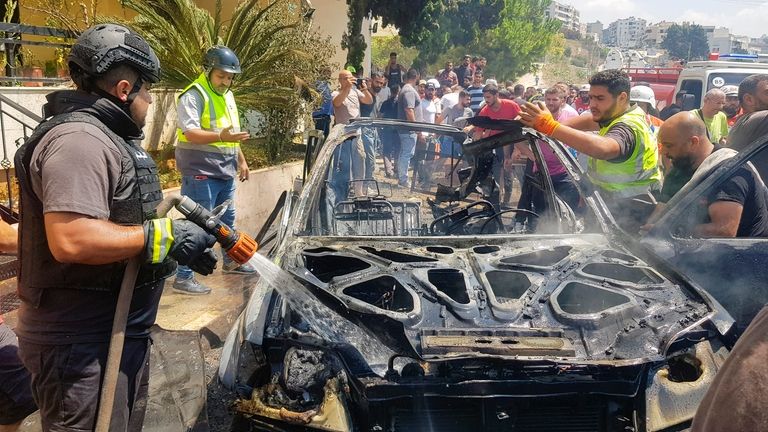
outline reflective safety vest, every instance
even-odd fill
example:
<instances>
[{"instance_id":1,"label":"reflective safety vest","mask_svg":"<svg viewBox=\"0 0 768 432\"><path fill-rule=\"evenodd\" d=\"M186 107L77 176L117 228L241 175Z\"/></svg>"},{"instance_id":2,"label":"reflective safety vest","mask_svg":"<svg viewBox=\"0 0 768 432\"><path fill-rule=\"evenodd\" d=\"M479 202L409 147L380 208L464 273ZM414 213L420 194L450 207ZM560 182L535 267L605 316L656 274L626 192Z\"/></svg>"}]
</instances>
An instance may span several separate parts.
<instances>
[{"instance_id":1,"label":"reflective safety vest","mask_svg":"<svg viewBox=\"0 0 768 432\"><path fill-rule=\"evenodd\" d=\"M659 155L655 137L651 130L644 113L641 108L636 107L613 120L599 131L599 136L605 136L611 127L620 122L629 126L635 135L635 146L632 154L625 162L615 163L590 157L588 161L588 174L593 182L602 189L610 193L611 198L627 198L642 194L659 187L661 180L661 173L658 167Z\"/></svg>"},{"instance_id":2,"label":"reflective safety vest","mask_svg":"<svg viewBox=\"0 0 768 432\"><path fill-rule=\"evenodd\" d=\"M231 125L236 132L240 130L239 116L233 93L228 90L223 96L215 92L211 87L206 76L203 72L198 78L183 90L179 97L192 88L197 88L204 101L204 106L200 120L202 129L208 131L219 132ZM177 127L177 134L178 140L177 149L210 152L234 155L238 154L239 142L226 142L220 141L207 144L193 144L188 142L181 129Z\"/></svg>"}]
</instances>

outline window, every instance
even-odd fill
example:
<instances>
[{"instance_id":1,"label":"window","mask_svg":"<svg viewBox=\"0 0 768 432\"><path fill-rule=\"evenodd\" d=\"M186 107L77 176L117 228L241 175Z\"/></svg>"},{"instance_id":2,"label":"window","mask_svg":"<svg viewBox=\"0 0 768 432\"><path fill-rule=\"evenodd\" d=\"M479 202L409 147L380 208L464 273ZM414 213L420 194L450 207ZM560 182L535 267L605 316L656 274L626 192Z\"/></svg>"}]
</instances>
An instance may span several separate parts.
<instances>
[{"instance_id":1,"label":"window","mask_svg":"<svg viewBox=\"0 0 768 432\"><path fill-rule=\"evenodd\" d=\"M695 105L691 108L697 108L701 106L702 100L702 90L703 86L701 80L691 79L689 80L684 80L681 85L680 90L684 91L688 94L694 95L695 99Z\"/></svg>"}]
</instances>

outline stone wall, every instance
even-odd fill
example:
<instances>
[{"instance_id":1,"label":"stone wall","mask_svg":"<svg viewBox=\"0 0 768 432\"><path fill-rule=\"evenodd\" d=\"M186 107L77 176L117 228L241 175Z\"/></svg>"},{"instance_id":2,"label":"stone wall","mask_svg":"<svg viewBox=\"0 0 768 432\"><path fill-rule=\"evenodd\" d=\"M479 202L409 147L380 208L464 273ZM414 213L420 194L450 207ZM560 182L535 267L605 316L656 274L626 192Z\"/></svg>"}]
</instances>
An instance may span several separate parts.
<instances>
[{"instance_id":1,"label":"stone wall","mask_svg":"<svg viewBox=\"0 0 768 432\"><path fill-rule=\"evenodd\" d=\"M236 211L236 219L235 224L237 228L255 236L274 207L279 197L282 192L293 188L293 180L302 174L303 162L293 162L277 166L251 171L249 180L245 182L238 182L235 199ZM181 188L171 188L164 191L166 193L179 193ZM169 216L176 218L181 216L174 210Z\"/></svg>"}]
</instances>

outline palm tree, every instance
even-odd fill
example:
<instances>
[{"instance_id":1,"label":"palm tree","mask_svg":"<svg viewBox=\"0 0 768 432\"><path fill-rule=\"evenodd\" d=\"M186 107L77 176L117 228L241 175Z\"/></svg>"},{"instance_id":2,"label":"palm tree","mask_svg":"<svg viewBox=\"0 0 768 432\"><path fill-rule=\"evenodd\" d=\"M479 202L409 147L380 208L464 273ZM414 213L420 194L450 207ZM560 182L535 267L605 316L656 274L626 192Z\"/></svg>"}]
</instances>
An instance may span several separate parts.
<instances>
[{"instance_id":1,"label":"palm tree","mask_svg":"<svg viewBox=\"0 0 768 432\"><path fill-rule=\"evenodd\" d=\"M328 63L335 50L329 40L310 30L308 21L296 0L267 0L264 6L265 0L240 0L229 20L223 21L221 15L221 0L217 0L214 15L197 6L192 0L121 0L122 5L136 12L137 16L128 24L140 32L155 50L162 64L162 85L171 88L184 88L202 73L202 61L205 51L213 45L222 44L233 50L241 61L242 73L238 75L233 83L232 90L242 108L261 111L268 117L268 137L284 141L294 128L301 110L310 107L317 97L315 92L297 92L297 83L315 83L322 69L334 66ZM268 155L272 160L281 148L269 148ZM313 100L308 104L303 102L300 95L309 95Z\"/></svg>"},{"instance_id":2,"label":"palm tree","mask_svg":"<svg viewBox=\"0 0 768 432\"><path fill-rule=\"evenodd\" d=\"M122 4L138 14L130 24L146 37L155 50L163 66L163 85L174 88L184 88L202 72L202 58L206 50L213 45L222 44L232 49L241 60L243 70L234 83L232 89L238 99L238 104L247 108L260 109L291 103L296 97L295 84L297 78L305 82L314 82L324 58L328 58L327 53L317 52L317 47L307 43L308 23L298 9L295 2L288 0L273 0L261 8L262 0L240 0L230 20L224 24L221 18L221 0L216 1L216 11L213 16L206 10L199 7L191 0L122 0Z\"/></svg>"}]
</instances>

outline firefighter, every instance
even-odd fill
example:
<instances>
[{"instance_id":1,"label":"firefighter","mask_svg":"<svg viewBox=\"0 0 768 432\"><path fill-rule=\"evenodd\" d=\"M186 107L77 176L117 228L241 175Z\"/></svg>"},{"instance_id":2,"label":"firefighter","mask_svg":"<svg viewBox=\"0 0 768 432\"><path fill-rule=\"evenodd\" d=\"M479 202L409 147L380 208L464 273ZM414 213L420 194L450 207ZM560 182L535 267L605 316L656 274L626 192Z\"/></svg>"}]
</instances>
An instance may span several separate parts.
<instances>
[{"instance_id":1,"label":"firefighter","mask_svg":"<svg viewBox=\"0 0 768 432\"><path fill-rule=\"evenodd\" d=\"M177 261L209 275L217 262L211 249L216 239L190 221L157 218L155 209L163 197L156 165L140 144L147 113L152 100L148 87L160 79L160 62L146 41L128 28L113 24L99 24L81 33L68 56L69 70L77 89L49 93L43 121L14 156L21 194L19 294L22 301L16 330L19 337L20 358L32 376L32 393L39 408L43 431L76 431L93 430L119 290L129 259L139 257L142 261L132 295L110 429L120 431L142 425L148 377L149 333L157 313L165 279L174 273Z\"/></svg>"}]
</instances>

